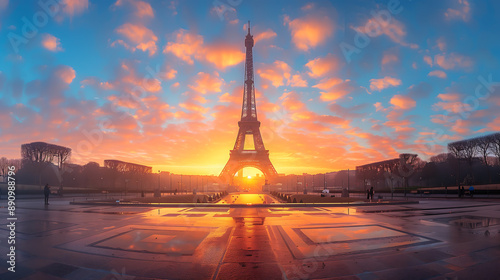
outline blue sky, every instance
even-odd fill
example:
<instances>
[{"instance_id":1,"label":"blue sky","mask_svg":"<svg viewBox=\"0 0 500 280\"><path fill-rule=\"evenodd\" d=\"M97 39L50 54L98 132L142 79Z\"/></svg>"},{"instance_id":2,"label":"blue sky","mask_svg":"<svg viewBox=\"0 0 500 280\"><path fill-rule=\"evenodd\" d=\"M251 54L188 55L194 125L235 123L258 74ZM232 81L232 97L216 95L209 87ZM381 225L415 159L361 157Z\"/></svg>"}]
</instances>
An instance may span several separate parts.
<instances>
[{"instance_id":1,"label":"blue sky","mask_svg":"<svg viewBox=\"0 0 500 280\"><path fill-rule=\"evenodd\" d=\"M151 165L163 170L195 174L218 174L227 160L236 137L238 120L241 110L246 24L250 19L255 42L254 57L258 115L265 144L278 173L322 172L351 168L362 164L394 157L403 152L417 153L423 159L445 151L447 142L489 133L500 129L497 109L500 104L500 96L493 83L498 80L499 50L499 3L492 1L247 1L137 1L129 0L107 1L64 0L46 10L35 1L0 1L0 131L1 140L0 156L19 158L21 143L44 141L73 148L72 161L76 163L99 162L111 158ZM27 34L32 23L37 30Z\"/></svg>"}]
</instances>

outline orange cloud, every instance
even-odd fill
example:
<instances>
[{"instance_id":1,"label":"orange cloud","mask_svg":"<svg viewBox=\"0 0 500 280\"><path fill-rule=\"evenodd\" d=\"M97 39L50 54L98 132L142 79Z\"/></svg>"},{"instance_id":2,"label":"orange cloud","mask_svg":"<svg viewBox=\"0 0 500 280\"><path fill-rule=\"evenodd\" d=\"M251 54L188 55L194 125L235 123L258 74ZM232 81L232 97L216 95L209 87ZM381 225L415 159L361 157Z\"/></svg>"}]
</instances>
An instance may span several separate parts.
<instances>
[{"instance_id":1,"label":"orange cloud","mask_svg":"<svg viewBox=\"0 0 500 280\"><path fill-rule=\"evenodd\" d=\"M433 62L432 57L428 56L424 56L424 58L423 58L426 63L430 66L432 67L433 66Z\"/></svg>"},{"instance_id":2,"label":"orange cloud","mask_svg":"<svg viewBox=\"0 0 500 280\"><path fill-rule=\"evenodd\" d=\"M288 16L285 17L285 25L289 25L288 26L291 32L292 41L299 50L306 51L324 43L333 34L334 28L334 24L332 20L327 16L311 16L300 18L295 19L290 21Z\"/></svg>"},{"instance_id":3,"label":"orange cloud","mask_svg":"<svg viewBox=\"0 0 500 280\"><path fill-rule=\"evenodd\" d=\"M444 94L438 94L440 95L436 96L444 102L438 102L434 104L433 104L432 108L436 111L441 110L445 110L449 112L456 113L468 112L472 111L471 106L470 104L464 103L460 101L461 97L462 97L461 94L455 93L448 93Z\"/></svg>"},{"instance_id":4,"label":"orange cloud","mask_svg":"<svg viewBox=\"0 0 500 280\"><path fill-rule=\"evenodd\" d=\"M432 76L444 79L448 77L447 76L445 72L440 70L433 70L435 71L431 71L428 75L428 76Z\"/></svg>"},{"instance_id":5,"label":"orange cloud","mask_svg":"<svg viewBox=\"0 0 500 280\"><path fill-rule=\"evenodd\" d=\"M395 95L391 98L390 103L395 106L396 109L408 110L416 106L416 102L411 97L402 95Z\"/></svg>"},{"instance_id":6,"label":"orange cloud","mask_svg":"<svg viewBox=\"0 0 500 280\"><path fill-rule=\"evenodd\" d=\"M259 33L254 36L254 39L255 43L262 40L269 39L273 38L277 36L276 32L270 29L266 29L268 30Z\"/></svg>"},{"instance_id":7,"label":"orange cloud","mask_svg":"<svg viewBox=\"0 0 500 280\"><path fill-rule=\"evenodd\" d=\"M339 60L335 57L330 54L325 57L319 57L313 60L310 60L306 65L309 69L310 70L309 75L314 78L325 76L325 75L336 71L340 68L340 64Z\"/></svg>"},{"instance_id":8,"label":"orange cloud","mask_svg":"<svg viewBox=\"0 0 500 280\"><path fill-rule=\"evenodd\" d=\"M319 84L312 86L321 90L320 95L321 93L320 99L323 101L334 101L338 99L342 98L347 95L355 89L351 81L348 79L344 81L338 78L324 78Z\"/></svg>"},{"instance_id":9,"label":"orange cloud","mask_svg":"<svg viewBox=\"0 0 500 280\"><path fill-rule=\"evenodd\" d=\"M285 92L280 98L281 101L282 99L282 104L284 108L288 111L297 111L305 109L305 105L300 99L299 95L295 92L291 91L292 92Z\"/></svg>"},{"instance_id":10,"label":"orange cloud","mask_svg":"<svg viewBox=\"0 0 500 280\"><path fill-rule=\"evenodd\" d=\"M457 93L447 93L443 94L438 94L438 98L444 101L457 101L461 98L461 94Z\"/></svg>"},{"instance_id":11,"label":"orange cloud","mask_svg":"<svg viewBox=\"0 0 500 280\"><path fill-rule=\"evenodd\" d=\"M438 47L440 51L445 51L446 47L446 43L443 37L441 37L436 40L436 42Z\"/></svg>"},{"instance_id":12,"label":"orange cloud","mask_svg":"<svg viewBox=\"0 0 500 280\"><path fill-rule=\"evenodd\" d=\"M352 27L355 31L361 32L365 34L369 34L371 37L375 37L379 36L383 34L387 36L394 42L404 46L416 49L418 45L405 42L404 38L406 35L405 26L399 21L393 18L387 23L383 24L379 24L378 19L372 18L367 21L365 25L358 27Z\"/></svg>"},{"instance_id":13,"label":"orange cloud","mask_svg":"<svg viewBox=\"0 0 500 280\"><path fill-rule=\"evenodd\" d=\"M117 0L114 5L115 6L121 6L126 2L132 6L135 12L134 14L138 17L140 18L147 17L154 17L154 12L150 4L146 2L137 0Z\"/></svg>"},{"instance_id":14,"label":"orange cloud","mask_svg":"<svg viewBox=\"0 0 500 280\"><path fill-rule=\"evenodd\" d=\"M295 87L307 87L308 83L307 84L307 80L303 79L301 75L299 74L294 74L296 75L292 75L291 79L289 81L290 86Z\"/></svg>"},{"instance_id":15,"label":"orange cloud","mask_svg":"<svg viewBox=\"0 0 500 280\"><path fill-rule=\"evenodd\" d=\"M194 85L188 85L188 87L199 93L203 94L217 92L221 92L221 86L223 85L224 81L223 79L219 77L219 73L215 72L212 75L208 73L200 72L199 72L196 77L194 81Z\"/></svg>"},{"instance_id":16,"label":"orange cloud","mask_svg":"<svg viewBox=\"0 0 500 280\"><path fill-rule=\"evenodd\" d=\"M257 74L262 78L270 81L273 85L273 86L277 87L285 85L285 80L290 79L291 75L291 67L286 63L282 61L277 60L271 65L263 65L257 69Z\"/></svg>"},{"instance_id":17,"label":"orange cloud","mask_svg":"<svg viewBox=\"0 0 500 280\"><path fill-rule=\"evenodd\" d=\"M165 53L171 53L188 63L192 65L194 62L192 56L200 50L202 49L203 42L203 38L201 35L191 34L187 30L181 29L175 33L175 42L169 42L166 46L163 51Z\"/></svg>"},{"instance_id":18,"label":"orange cloud","mask_svg":"<svg viewBox=\"0 0 500 280\"><path fill-rule=\"evenodd\" d=\"M129 23L126 23L116 29L116 32L124 36L135 46L133 47L128 47L133 51L139 49L144 52L148 51L150 56L155 54L157 50L156 42L158 39L156 35L149 29L141 25L137 25ZM117 42L123 44L127 48L128 45L122 41L118 40Z\"/></svg>"},{"instance_id":19,"label":"orange cloud","mask_svg":"<svg viewBox=\"0 0 500 280\"><path fill-rule=\"evenodd\" d=\"M245 53L242 52L239 47L229 45L222 43L210 45L205 48L205 55L202 57L198 55L198 59L204 59L209 62L215 65L217 68L222 69L239 64L244 61L245 57Z\"/></svg>"},{"instance_id":20,"label":"orange cloud","mask_svg":"<svg viewBox=\"0 0 500 280\"><path fill-rule=\"evenodd\" d=\"M141 17L154 17L154 13L152 8L150 4L146 2L142 1L134 1L133 4L136 10L136 16Z\"/></svg>"},{"instance_id":21,"label":"orange cloud","mask_svg":"<svg viewBox=\"0 0 500 280\"><path fill-rule=\"evenodd\" d=\"M466 22L469 21L470 15L470 5L468 1L466 0L457 0L458 4L456 8L455 9L451 8L448 8L444 15L446 19L450 20L457 19L461 19Z\"/></svg>"},{"instance_id":22,"label":"orange cloud","mask_svg":"<svg viewBox=\"0 0 500 280\"><path fill-rule=\"evenodd\" d=\"M166 66L164 70L160 73L159 72L159 77L166 80L170 80L175 78L177 74L177 70L174 69L168 66Z\"/></svg>"},{"instance_id":23,"label":"orange cloud","mask_svg":"<svg viewBox=\"0 0 500 280\"><path fill-rule=\"evenodd\" d=\"M64 82L68 84L69 84L73 81L76 76L75 70L72 68L68 66L61 66L55 71L55 75L59 78Z\"/></svg>"},{"instance_id":24,"label":"orange cloud","mask_svg":"<svg viewBox=\"0 0 500 280\"><path fill-rule=\"evenodd\" d=\"M79 14L88 9L88 0L64 0L60 1L63 8L63 12L67 14L71 17L76 14Z\"/></svg>"},{"instance_id":25,"label":"orange cloud","mask_svg":"<svg viewBox=\"0 0 500 280\"><path fill-rule=\"evenodd\" d=\"M8 7L9 1L9 0L0 0L0 11L6 9L7 5Z\"/></svg>"},{"instance_id":26,"label":"orange cloud","mask_svg":"<svg viewBox=\"0 0 500 280\"><path fill-rule=\"evenodd\" d=\"M382 59L382 65L384 65L395 62L399 61L399 60L396 54L390 53L385 53Z\"/></svg>"},{"instance_id":27,"label":"orange cloud","mask_svg":"<svg viewBox=\"0 0 500 280\"><path fill-rule=\"evenodd\" d=\"M61 51L63 50L61 46L60 39L50 34L44 34L42 38L42 46L48 50L55 52Z\"/></svg>"},{"instance_id":28,"label":"orange cloud","mask_svg":"<svg viewBox=\"0 0 500 280\"><path fill-rule=\"evenodd\" d=\"M465 120L458 118L455 122L451 127L450 130L458 134L469 134L471 130L470 127L472 124L472 122L467 120Z\"/></svg>"},{"instance_id":29,"label":"orange cloud","mask_svg":"<svg viewBox=\"0 0 500 280\"><path fill-rule=\"evenodd\" d=\"M168 42L162 53L171 53L177 57L191 65L194 63L194 59L202 61L206 61L213 64L220 69L236 65L244 61L245 55L238 46L233 45L229 45L223 42L207 45L204 44L203 36L199 35L193 34L183 29L179 29L175 34L175 42Z\"/></svg>"},{"instance_id":30,"label":"orange cloud","mask_svg":"<svg viewBox=\"0 0 500 280\"><path fill-rule=\"evenodd\" d=\"M391 87L395 87L401 85L401 80L387 76L381 79L371 79L370 82L370 89L373 91L380 91L386 88Z\"/></svg>"},{"instance_id":31,"label":"orange cloud","mask_svg":"<svg viewBox=\"0 0 500 280\"><path fill-rule=\"evenodd\" d=\"M464 56L456 53L452 53L448 55L444 54L440 55L435 55L434 60L435 63L444 69L450 69L463 68L467 69L472 67L473 63L472 59L470 57Z\"/></svg>"}]
</instances>

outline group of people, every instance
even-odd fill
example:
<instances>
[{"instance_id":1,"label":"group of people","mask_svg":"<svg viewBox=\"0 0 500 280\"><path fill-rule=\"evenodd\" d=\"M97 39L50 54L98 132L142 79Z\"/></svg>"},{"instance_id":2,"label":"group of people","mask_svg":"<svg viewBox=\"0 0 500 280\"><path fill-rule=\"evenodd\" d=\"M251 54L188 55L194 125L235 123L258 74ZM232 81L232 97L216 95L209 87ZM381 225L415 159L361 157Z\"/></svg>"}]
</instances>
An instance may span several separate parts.
<instances>
[{"instance_id":1,"label":"group of people","mask_svg":"<svg viewBox=\"0 0 500 280\"><path fill-rule=\"evenodd\" d=\"M460 186L462 187L459 187L459 193L458 191L459 198L461 198L465 196L465 191L464 186ZM469 194L471 198L473 197L474 193L474 189L471 185L471 188L469 188Z\"/></svg>"},{"instance_id":2,"label":"group of people","mask_svg":"<svg viewBox=\"0 0 500 280\"><path fill-rule=\"evenodd\" d=\"M367 200L373 200L374 190L372 186L370 189L367 189Z\"/></svg>"}]
</instances>

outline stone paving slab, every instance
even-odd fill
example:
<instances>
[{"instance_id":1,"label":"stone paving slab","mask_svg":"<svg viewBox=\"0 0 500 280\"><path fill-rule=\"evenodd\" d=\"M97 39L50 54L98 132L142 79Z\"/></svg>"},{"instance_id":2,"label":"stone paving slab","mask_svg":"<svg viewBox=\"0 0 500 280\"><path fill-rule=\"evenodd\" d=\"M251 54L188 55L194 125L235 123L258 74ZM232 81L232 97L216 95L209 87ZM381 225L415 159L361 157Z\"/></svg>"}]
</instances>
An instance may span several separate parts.
<instances>
[{"instance_id":1,"label":"stone paving slab","mask_svg":"<svg viewBox=\"0 0 500 280\"><path fill-rule=\"evenodd\" d=\"M5 265L0 267L0 279L221 279L463 279L498 279L500 264L500 223L500 201L444 200L423 201L419 204L357 207L276 207L268 208L248 207L226 208L182 207L142 207L70 205L69 201L57 200L46 208L41 201L21 201L19 205L16 251L16 273L8 272ZM1 240L8 234L5 224L6 214L0 209L0 217L4 225L0 229ZM6 252L8 243L2 241L0 250ZM0 262L6 264L6 255L0 253Z\"/></svg>"}]
</instances>

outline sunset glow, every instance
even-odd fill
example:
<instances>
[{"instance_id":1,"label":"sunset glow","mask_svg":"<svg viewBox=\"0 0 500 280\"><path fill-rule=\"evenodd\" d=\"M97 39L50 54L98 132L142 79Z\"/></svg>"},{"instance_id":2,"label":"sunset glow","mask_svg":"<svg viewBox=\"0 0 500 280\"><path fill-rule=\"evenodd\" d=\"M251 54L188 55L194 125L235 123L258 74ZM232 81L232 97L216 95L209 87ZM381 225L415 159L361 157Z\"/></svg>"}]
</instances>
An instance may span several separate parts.
<instances>
[{"instance_id":1,"label":"sunset glow","mask_svg":"<svg viewBox=\"0 0 500 280\"><path fill-rule=\"evenodd\" d=\"M500 127L498 112L500 97L494 83L498 80L499 45L497 17L492 11L498 10L500 4L459 0L433 2L432 10L422 1L403 1L395 6L367 1L232 1L238 4L219 6L209 1L103 1L69 0L28 38L22 34L27 29L24 17L33 23L33 14L44 9L37 5L25 5L20 1L0 1L0 34L4 41L0 46L0 156L20 158L20 144L41 141L69 147L72 151L71 162L79 164L95 161L102 165L104 159L114 159L151 166L156 170L187 174L219 174L227 161L238 131L238 122L241 117L247 24L250 19L255 42L253 53L258 118L263 141L277 173L314 173L334 171L395 157L402 153L416 153L423 159L444 152L448 142L498 131Z\"/></svg>"}]
</instances>

